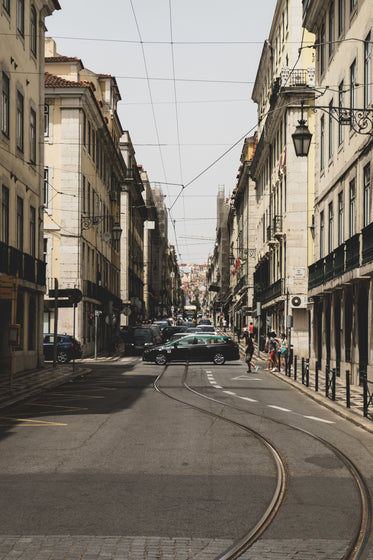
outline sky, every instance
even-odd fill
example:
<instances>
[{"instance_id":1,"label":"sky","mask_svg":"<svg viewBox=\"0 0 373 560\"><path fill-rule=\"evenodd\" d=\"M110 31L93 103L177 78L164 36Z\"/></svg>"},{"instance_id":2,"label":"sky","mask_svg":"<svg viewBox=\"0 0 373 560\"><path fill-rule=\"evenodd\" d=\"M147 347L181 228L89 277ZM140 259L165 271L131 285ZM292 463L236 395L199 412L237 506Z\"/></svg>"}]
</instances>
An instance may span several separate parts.
<instances>
[{"instance_id":1,"label":"sky","mask_svg":"<svg viewBox=\"0 0 373 560\"><path fill-rule=\"evenodd\" d=\"M257 127L257 106L250 99L264 42L269 34L276 0L174 0L59 0L62 9L46 19L46 36L55 39L59 55L80 57L85 67L96 73L109 74L116 78L122 99L117 106L122 128L129 131L135 149L137 162L147 171L150 183L161 187L169 213L168 235L171 244L175 245L179 263L204 264L213 250L216 232L216 200L218 189L223 187L227 197L235 187L244 137L253 135Z\"/></svg>"}]
</instances>

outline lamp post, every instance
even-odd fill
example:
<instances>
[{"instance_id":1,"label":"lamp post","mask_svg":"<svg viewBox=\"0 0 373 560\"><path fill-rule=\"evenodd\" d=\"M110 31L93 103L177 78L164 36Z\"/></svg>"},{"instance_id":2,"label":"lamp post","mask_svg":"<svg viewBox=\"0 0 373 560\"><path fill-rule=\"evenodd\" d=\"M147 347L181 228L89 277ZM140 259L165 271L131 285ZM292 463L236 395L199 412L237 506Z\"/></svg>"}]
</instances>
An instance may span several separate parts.
<instances>
[{"instance_id":1,"label":"lamp post","mask_svg":"<svg viewBox=\"0 0 373 560\"><path fill-rule=\"evenodd\" d=\"M303 109L304 103L302 100L301 105L301 119L297 122L299 123L295 131L292 135L293 142L295 150L297 157L304 157L308 156L312 135L307 127L306 122L303 118Z\"/></svg>"}]
</instances>

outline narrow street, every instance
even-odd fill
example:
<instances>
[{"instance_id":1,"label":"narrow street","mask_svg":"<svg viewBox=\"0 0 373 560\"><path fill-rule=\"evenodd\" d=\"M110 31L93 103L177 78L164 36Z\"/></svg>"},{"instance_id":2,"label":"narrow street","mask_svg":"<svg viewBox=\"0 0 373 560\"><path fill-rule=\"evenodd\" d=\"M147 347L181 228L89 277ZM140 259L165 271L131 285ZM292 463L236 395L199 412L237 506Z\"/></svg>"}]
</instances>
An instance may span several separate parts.
<instances>
[{"instance_id":1,"label":"narrow street","mask_svg":"<svg viewBox=\"0 0 373 560\"><path fill-rule=\"evenodd\" d=\"M176 364L165 368L143 363L137 358L125 358L115 363L94 365L91 374L44 393L19 405L1 410L0 484L2 496L0 558L93 559L153 559L221 558L227 549L250 532L263 516L276 489L276 465L261 436L273 442L286 464L287 488L279 510L257 541L239 556L244 559L271 558L340 559L357 529L360 505L356 485L347 469L331 451L307 434L314 434L341 449L361 471L365 480L372 487L372 436L305 397L260 367L258 373L247 375L243 362L233 362L220 366L205 364ZM163 373L157 384L161 392L155 390L154 382Z\"/></svg>"}]
</instances>

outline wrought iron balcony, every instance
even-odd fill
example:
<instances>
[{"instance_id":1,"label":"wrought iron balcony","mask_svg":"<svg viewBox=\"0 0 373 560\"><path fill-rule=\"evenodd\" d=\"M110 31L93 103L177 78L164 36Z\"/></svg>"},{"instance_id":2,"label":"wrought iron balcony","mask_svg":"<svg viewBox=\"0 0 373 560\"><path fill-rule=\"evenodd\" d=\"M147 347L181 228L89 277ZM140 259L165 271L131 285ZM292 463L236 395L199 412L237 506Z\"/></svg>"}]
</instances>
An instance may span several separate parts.
<instances>
[{"instance_id":1,"label":"wrought iron balcony","mask_svg":"<svg viewBox=\"0 0 373 560\"><path fill-rule=\"evenodd\" d=\"M362 265L373 261L373 222L366 227L362 230Z\"/></svg>"},{"instance_id":2,"label":"wrought iron balcony","mask_svg":"<svg viewBox=\"0 0 373 560\"><path fill-rule=\"evenodd\" d=\"M308 286L310 290L324 283L324 258L317 261L309 266L309 271Z\"/></svg>"},{"instance_id":3,"label":"wrought iron balcony","mask_svg":"<svg viewBox=\"0 0 373 560\"><path fill-rule=\"evenodd\" d=\"M18 273L18 278L21 280L25 280L40 286L45 286L45 273L46 263L32 256L2 242L0 242L0 272L4 273L11 276L16 276Z\"/></svg>"},{"instance_id":4,"label":"wrought iron balcony","mask_svg":"<svg viewBox=\"0 0 373 560\"><path fill-rule=\"evenodd\" d=\"M268 303L268 302L277 298L283 295L284 295L284 279L279 279L279 280L269 286L263 291L261 295L261 299L262 303Z\"/></svg>"},{"instance_id":5,"label":"wrought iron balcony","mask_svg":"<svg viewBox=\"0 0 373 560\"><path fill-rule=\"evenodd\" d=\"M355 268L359 267L360 259L360 235L359 233L346 240L346 255L345 270L348 271L352 270Z\"/></svg>"}]
</instances>

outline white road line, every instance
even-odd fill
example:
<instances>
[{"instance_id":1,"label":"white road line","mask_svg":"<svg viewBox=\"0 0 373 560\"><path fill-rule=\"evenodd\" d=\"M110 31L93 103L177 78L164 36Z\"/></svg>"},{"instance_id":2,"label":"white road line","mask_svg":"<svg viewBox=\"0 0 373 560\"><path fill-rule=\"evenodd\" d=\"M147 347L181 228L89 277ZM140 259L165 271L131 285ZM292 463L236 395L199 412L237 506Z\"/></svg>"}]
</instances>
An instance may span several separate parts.
<instances>
[{"instance_id":1,"label":"white road line","mask_svg":"<svg viewBox=\"0 0 373 560\"><path fill-rule=\"evenodd\" d=\"M207 374L211 374L213 372L210 370L206 370L206 371Z\"/></svg>"},{"instance_id":2,"label":"white road line","mask_svg":"<svg viewBox=\"0 0 373 560\"><path fill-rule=\"evenodd\" d=\"M224 393L231 395L236 396L236 393L230 391L224 390Z\"/></svg>"},{"instance_id":3,"label":"white road line","mask_svg":"<svg viewBox=\"0 0 373 560\"><path fill-rule=\"evenodd\" d=\"M333 421L329 421L318 417L310 416L304 416L305 418L321 422L330 424L334 424L334 422Z\"/></svg>"},{"instance_id":4,"label":"white road line","mask_svg":"<svg viewBox=\"0 0 373 560\"><path fill-rule=\"evenodd\" d=\"M245 400L249 402L258 402L257 400L246 397L239 396L240 399Z\"/></svg>"},{"instance_id":5,"label":"white road line","mask_svg":"<svg viewBox=\"0 0 373 560\"><path fill-rule=\"evenodd\" d=\"M215 388L222 389L223 387L219 385L215 384L215 386L214 384Z\"/></svg>"},{"instance_id":6,"label":"white road line","mask_svg":"<svg viewBox=\"0 0 373 560\"><path fill-rule=\"evenodd\" d=\"M276 409L281 411L288 412L293 412L289 409L285 408L274 405L267 405L268 407Z\"/></svg>"}]
</instances>

